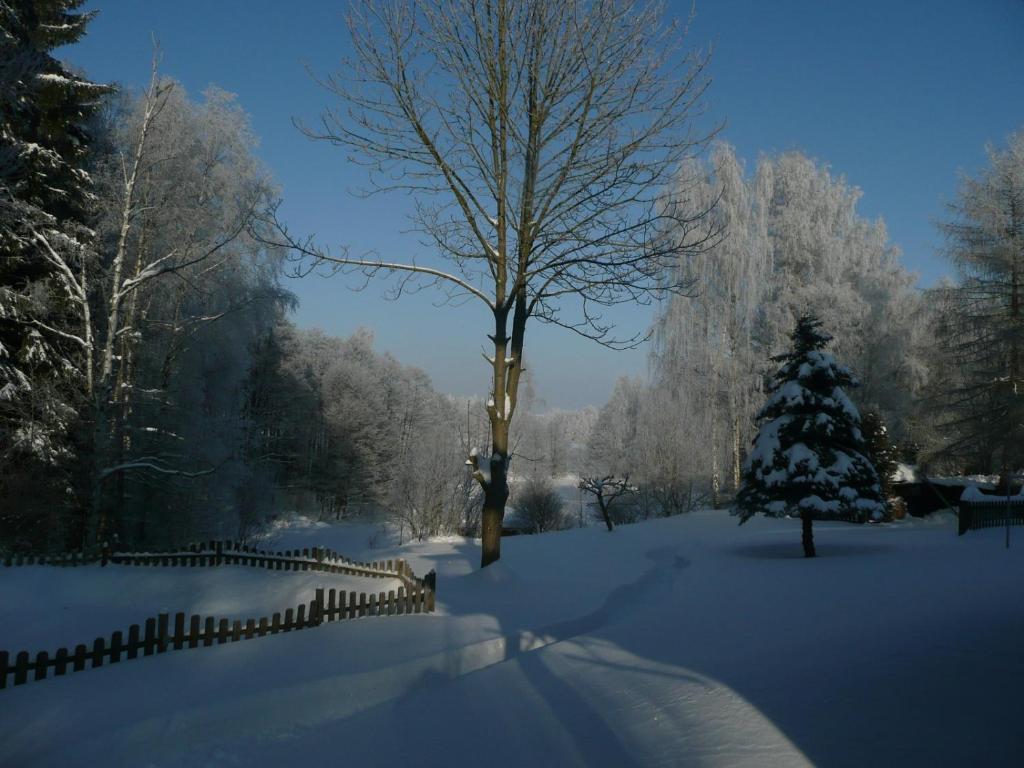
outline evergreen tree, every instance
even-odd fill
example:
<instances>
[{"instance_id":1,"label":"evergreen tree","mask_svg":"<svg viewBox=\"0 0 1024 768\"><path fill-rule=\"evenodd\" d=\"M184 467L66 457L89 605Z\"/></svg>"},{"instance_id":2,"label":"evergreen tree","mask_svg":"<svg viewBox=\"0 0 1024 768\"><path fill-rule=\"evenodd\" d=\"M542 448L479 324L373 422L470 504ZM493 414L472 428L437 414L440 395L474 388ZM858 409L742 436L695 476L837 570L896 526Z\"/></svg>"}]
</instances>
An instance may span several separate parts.
<instances>
[{"instance_id":1,"label":"evergreen tree","mask_svg":"<svg viewBox=\"0 0 1024 768\"><path fill-rule=\"evenodd\" d=\"M86 165L90 144L88 125L106 89L77 76L51 55L52 50L79 40L93 14L75 12L83 0L0 0L0 467L0 497L11 498L22 493L16 478L29 479L29 488L46 478L52 487L63 488L54 472L70 455L70 429L75 420L87 347L82 336L80 307L84 299L84 275L92 234L88 226L93 202ZM39 538L32 529L40 520L5 508L0 511L0 534L28 543ZM31 505L21 504L18 511L25 513ZM39 500L42 506L54 508L47 500Z\"/></svg>"},{"instance_id":2,"label":"evergreen tree","mask_svg":"<svg viewBox=\"0 0 1024 768\"><path fill-rule=\"evenodd\" d=\"M898 451L890 440L888 430L883 417L878 411L868 410L863 414L861 426L861 430L864 438L867 456L877 471L884 498L888 499L891 494L892 479L897 469L898 461Z\"/></svg>"},{"instance_id":3,"label":"evergreen tree","mask_svg":"<svg viewBox=\"0 0 1024 768\"><path fill-rule=\"evenodd\" d=\"M768 386L768 400L757 416L760 428L744 466L736 507L742 523L758 512L774 517L799 515L802 521L804 556L814 557L812 525L813 519L881 519L885 508L877 473L866 453L859 413L843 389L858 385L851 372L822 350L832 337L819 330L821 323L812 316L802 315L792 335L793 350L771 359L782 364Z\"/></svg>"}]
</instances>

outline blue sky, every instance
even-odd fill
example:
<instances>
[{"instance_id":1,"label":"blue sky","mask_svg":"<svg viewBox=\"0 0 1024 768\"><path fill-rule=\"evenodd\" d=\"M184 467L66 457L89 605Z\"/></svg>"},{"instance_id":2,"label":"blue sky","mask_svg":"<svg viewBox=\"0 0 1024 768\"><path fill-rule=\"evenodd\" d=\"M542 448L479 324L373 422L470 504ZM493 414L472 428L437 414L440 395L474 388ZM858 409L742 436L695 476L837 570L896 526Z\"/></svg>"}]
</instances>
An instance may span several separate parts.
<instances>
[{"instance_id":1,"label":"blue sky","mask_svg":"<svg viewBox=\"0 0 1024 768\"><path fill-rule=\"evenodd\" d=\"M885 219L893 242L903 248L905 265L927 285L949 271L936 252L941 243L934 225L955 195L959 170L972 172L985 165L984 147L1024 125L1024 0L697 0L697 16L689 32L690 44L713 47L708 120L726 120L723 135L751 165L760 153L798 148L826 163L864 191L860 213ZM397 260L420 251L415 236L402 234L403 199L358 199L347 193L365 180L362 169L347 163L342 150L306 139L292 126L293 117L312 122L331 99L306 72L324 74L334 70L349 46L342 19L345 3L333 0L94 0L88 7L100 11L85 39L62 54L94 79L139 87L148 77L152 33L159 37L164 53L163 72L181 81L194 96L211 83L238 94L261 140L260 152L283 188L285 217L295 231ZM425 369L440 389L457 394L483 394L487 371L480 355L486 320L482 307L436 308L427 292L391 303L382 299L383 284L358 293L347 290L344 278L307 278L289 283L302 302L295 322L344 336L362 325L375 329L378 349ZM527 336L527 360L539 396L552 406L571 407L605 402L617 376L644 372L647 351L612 352L560 330L534 325ZM614 314L628 335L648 327L651 308L628 308ZM668 3L672 12L685 17L690 3Z\"/></svg>"}]
</instances>

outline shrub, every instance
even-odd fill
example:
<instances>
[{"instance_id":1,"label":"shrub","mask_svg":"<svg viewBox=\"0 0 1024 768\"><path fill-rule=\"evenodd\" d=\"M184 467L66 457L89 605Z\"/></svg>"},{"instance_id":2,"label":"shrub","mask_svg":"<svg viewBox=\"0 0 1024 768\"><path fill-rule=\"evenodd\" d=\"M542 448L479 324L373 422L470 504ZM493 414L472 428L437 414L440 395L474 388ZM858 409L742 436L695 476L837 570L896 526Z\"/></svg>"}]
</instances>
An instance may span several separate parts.
<instances>
[{"instance_id":1,"label":"shrub","mask_svg":"<svg viewBox=\"0 0 1024 768\"><path fill-rule=\"evenodd\" d=\"M571 526L570 517L565 513L563 501L549 481L543 478L531 478L516 494L516 507L519 519L535 533L564 529Z\"/></svg>"}]
</instances>

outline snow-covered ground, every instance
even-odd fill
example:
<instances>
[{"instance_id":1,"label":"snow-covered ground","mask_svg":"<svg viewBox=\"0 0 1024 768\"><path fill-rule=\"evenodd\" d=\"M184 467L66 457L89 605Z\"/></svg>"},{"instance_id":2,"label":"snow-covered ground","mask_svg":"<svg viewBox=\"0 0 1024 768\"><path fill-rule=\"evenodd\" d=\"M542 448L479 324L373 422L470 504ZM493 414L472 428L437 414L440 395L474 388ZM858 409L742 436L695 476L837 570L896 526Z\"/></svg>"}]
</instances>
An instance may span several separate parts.
<instances>
[{"instance_id":1,"label":"snow-covered ground","mask_svg":"<svg viewBox=\"0 0 1024 768\"><path fill-rule=\"evenodd\" d=\"M952 518L873 527L816 523L819 559L802 559L797 521L756 519L741 528L724 513L706 512L619 528L610 534L597 527L504 540L502 561L479 572L477 543L456 539L374 550L377 556L406 556L417 573L437 568L439 613L336 623L309 631L143 659L0 692L0 765L147 766L322 764L450 766L485 761L489 766L776 765L1016 765L1024 763L1024 733L1018 723L1024 679L1024 543L1005 551L1000 530L976 531L957 539ZM333 548L350 533L343 527L319 530L320 543ZM281 532L282 539L307 536L307 530Z\"/></svg>"}]
</instances>

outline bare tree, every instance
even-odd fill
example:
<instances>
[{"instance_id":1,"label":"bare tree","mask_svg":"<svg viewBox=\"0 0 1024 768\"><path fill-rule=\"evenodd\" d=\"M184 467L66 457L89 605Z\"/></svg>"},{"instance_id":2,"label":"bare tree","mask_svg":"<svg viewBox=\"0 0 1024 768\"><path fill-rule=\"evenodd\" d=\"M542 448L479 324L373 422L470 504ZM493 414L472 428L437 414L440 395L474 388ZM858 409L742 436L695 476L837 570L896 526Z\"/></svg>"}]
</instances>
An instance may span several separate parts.
<instances>
[{"instance_id":1,"label":"bare tree","mask_svg":"<svg viewBox=\"0 0 1024 768\"><path fill-rule=\"evenodd\" d=\"M613 523L611 515L612 506L618 500L637 490L629 484L629 475L619 479L611 475L600 477L583 477L578 485L579 489L594 496L600 512L609 532L613 530Z\"/></svg>"},{"instance_id":2,"label":"bare tree","mask_svg":"<svg viewBox=\"0 0 1024 768\"><path fill-rule=\"evenodd\" d=\"M342 146L369 169L372 194L388 190L414 194L416 205L413 221L440 258L430 264L330 252L308 240L295 239L278 220L279 238L312 268L327 263L343 271L398 275L393 295L429 284L444 290L449 301L478 300L488 311L492 390L487 405L491 431L491 455L469 458L475 477L484 490L482 563L499 559L501 523L508 494L509 428L517 403L528 319L554 324L611 347L624 348L641 343L643 337L615 338L600 308L627 302L644 302L689 289L676 267L682 254L699 249L713 234L697 226L705 213L685 204L686 184L667 189L681 163L701 150L708 137L693 127L707 83L704 53L682 50L683 29L663 23L663 3L643 0L564 1L373 0L352 4L347 18L354 54L339 73L321 82L342 104L325 112L318 127L305 129L309 136Z\"/></svg>"}]
</instances>

